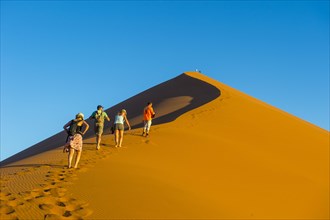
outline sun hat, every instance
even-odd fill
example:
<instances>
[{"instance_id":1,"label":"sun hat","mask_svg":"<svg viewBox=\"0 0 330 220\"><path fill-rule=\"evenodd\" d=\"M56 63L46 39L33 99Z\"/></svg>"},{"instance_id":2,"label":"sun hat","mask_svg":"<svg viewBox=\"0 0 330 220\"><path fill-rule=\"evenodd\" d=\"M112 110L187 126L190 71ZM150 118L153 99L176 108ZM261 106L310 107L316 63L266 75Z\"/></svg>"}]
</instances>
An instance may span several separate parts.
<instances>
[{"instance_id":1,"label":"sun hat","mask_svg":"<svg viewBox=\"0 0 330 220\"><path fill-rule=\"evenodd\" d=\"M80 118L84 119L84 114L82 113L78 113L76 116L76 118Z\"/></svg>"}]
</instances>

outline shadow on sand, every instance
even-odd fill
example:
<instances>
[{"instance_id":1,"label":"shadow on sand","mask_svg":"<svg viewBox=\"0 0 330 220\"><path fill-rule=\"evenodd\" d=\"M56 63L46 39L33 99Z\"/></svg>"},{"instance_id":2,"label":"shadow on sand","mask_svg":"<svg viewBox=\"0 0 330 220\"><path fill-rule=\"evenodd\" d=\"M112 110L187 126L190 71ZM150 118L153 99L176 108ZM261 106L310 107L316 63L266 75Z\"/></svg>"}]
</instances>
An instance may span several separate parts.
<instances>
[{"instance_id":1,"label":"shadow on sand","mask_svg":"<svg viewBox=\"0 0 330 220\"><path fill-rule=\"evenodd\" d=\"M157 107L163 108L165 106L167 110L166 114L160 115L158 113L153 121L153 125L171 122L183 114L189 111L205 104L215 99L221 95L221 91L214 86L201 80L192 77L185 74L182 74L174 78L151 88L128 99L106 110L107 113L112 119L120 109L125 108L128 113L128 118L133 129L142 127L142 115L143 109L149 101L153 102L154 108L157 114ZM65 142L67 134L63 131L31 147L24 150L5 160L0 163L1 167L17 161L63 146ZM178 98L179 102L181 97L189 97L190 101L178 108L174 108L171 110L171 104L165 104L167 100ZM94 137L93 130L93 122L90 120L86 120L91 126L89 130L83 138L86 139ZM106 123L104 129L104 134L109 134L112 123ZM85 113L87 116L89 113ZM67 122L63 122L64 125Z\"/></svg>"}]
</instances>

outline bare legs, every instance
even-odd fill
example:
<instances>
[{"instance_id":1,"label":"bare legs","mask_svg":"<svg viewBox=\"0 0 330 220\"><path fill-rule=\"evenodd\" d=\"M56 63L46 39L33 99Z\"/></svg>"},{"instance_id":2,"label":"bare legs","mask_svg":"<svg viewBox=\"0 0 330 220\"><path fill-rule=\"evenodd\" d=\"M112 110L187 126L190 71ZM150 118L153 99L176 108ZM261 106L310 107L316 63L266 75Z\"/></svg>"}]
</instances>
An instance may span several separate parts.
<instances>
[{"instance_id":1,"label":"bare legs","mask_svg":"<svg viewBox=\"0 0 330 220\"><path fill-rule=\"evenodd\" d=\"M70 149L68 157L68 168L72 168L72 161L75 151L76 151L76 156L74 168L77 168L78 164L80 160L81 155L81 151L77 151L75 149L71 148Z\"/></svg>"},{"instance_id":2,"label":"bare legs","mask_svg":"<svg viewBox=\"0 0 330 220\"><path fill-rule=\"evenodd\" d=\"M81 155L81 151L77 151L76 159L74 168L77 168L78 164L80 160Z\"/></svg>"},{"instance_id":3,"label":"bare legs","mask_svg":"<svg viewBox=\"0 0 330 220\"><path fill-rule=\"evenodd\" d=\"M118 147L119 145L119 130L115 130L115 147Z\"/></svg>"},{"instance_id":4,"label":"bare legs","mask_svg":"<svg viewBox=\"0 0 330 220\"><path fill-rule=\"evenodd\" d=\"M69 147L68 162L68 168L71 168L72 166L72 161L75 150L74 149Z\"/></svg>"},{"instance_id":5,"label":"bare legs","mask_svg":"<svg viewBox=\"0 0 330 220\"><path fill-rule=\"evenodd\" d=\"M124 130L120 130L119 132L120 136L119 141L119 147L123 146L122 145L123 139Z\"/></svg>"},{"instance_id":6,"label":"bare legs","mask_svg":"<svg viewBox=\"0 0 330 220\"><path fill-rule=\"evenodd\" d=\"M97 144L96 149L99 150L100 148L101 139L101 135L97 134L96 136L96 140Z\"/></svg>"},{"instance_id":7,"label":"bare legs","mask_svg":"<svg viewBox=\"0 0 330 220\"><path fill-rule=\"evenodd\" d=\"M95 125L95 129L96 141L96 149L99 150L100 148L101 143L101 139L103 132L103 125Z\"/></svg>"},{"instance_id":8,"label":"bare legs","mask_svg":"<svg viewBox=\"0 0 330 220\"><path fill-rule=\"evenodd\" d=\"M115 133L115 145L116 143L115 147L120 147L122 146L123 138L124 130L116 130Z\"/></svg>"}]
</instances>

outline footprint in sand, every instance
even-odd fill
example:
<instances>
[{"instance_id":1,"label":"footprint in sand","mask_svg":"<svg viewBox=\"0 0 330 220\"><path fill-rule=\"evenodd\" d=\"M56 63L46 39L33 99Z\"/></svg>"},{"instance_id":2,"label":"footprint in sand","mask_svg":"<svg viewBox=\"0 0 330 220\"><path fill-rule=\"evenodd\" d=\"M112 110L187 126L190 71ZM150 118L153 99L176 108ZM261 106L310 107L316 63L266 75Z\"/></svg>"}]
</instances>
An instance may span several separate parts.
<instances>
[{"instance_id":1,"label":"footprint in sand","mask_svg":"<svg viewBox=\"0 0 330 220\"><path fill-rule=\"evenodd\" d=\"M29 196L31 196L33 198L40 198L45 196L45 194L39 189L35 189L33 190L32 190Z\"/></svg>"},{"instance_id":2,"label":"footprint in sand","mask_svg":"<svg viewBox=\"0 0 330 220\"><path fill-rule=\"evenodd\" d=\"M53 197L63 197L65 194L67 190L64 188L54 188L50 189L48 193Z\"/></svg>"},{"instance_id":3,"label":"footprint in sand","mask_svg":"<svg viewBox=\"0 0 330 220\"><path fill-rule=\"evenodd\" d=\"M3 198L8 197L12 195L11 193L0 192L0 198Z\"/></svg>"},{"instance_id":4,"label":"footprint in sand","mask_svg":"<svg viewBox=\"0 0 330 220\"><path fill-rule=\"evenodd\" d=\"M60 198L52 204L48 203L40 204L39 207L42 210L47 212L45 215L45 219L62 219L66 218L75 219L81 219L93 213L92 212L91 210L84 208L89 204L82 202L80 202L75 199L71 198L62 198L64 197Z\"/></svg>"},{"instance_id":5,"label":"footprint in sand","mask_svg":"<svg viewBox=\"0 0 330 220\"><path fill-rule=\"evenodd\" d=\"M39 204L39 207L41 210L48 211L54 207L54 205L50 204Z\"/></svg>"},{"instance_id":6,"label":"footprint in sand","mask_svg":"<svg viewBox=\"0 0 330 220\"><path fill-rule=\"evenodd\" d=\"M70 176L74 176L76 175L60 174L47 174L46 176L47 180L46 178L45 182L50 182L51 185L55 185L61 183L68 183L69 181L65 179L68 178Z\"/></svg>"},{"instance_id":7,"label":"footprint in sand","mask_svg":"<svg viewBox=\"0 0 330 220\"><path fill-rule=\"evenodd\" d=\"M19 200L10 193L6 193L2 192L0 194L0 205L3 206L14 207L19 206L24 204L24 202L20 200Z\"/></svg>"},{"instance_id":8,"label":"footprint in sand","mask_svg":"<svg viewBox=\"0 0 330 220\"><path fill-rule=\"evenodd\" d=\"M12 194L5 191L4 187L1 187L0 196L0 219L23 219L18 215L20 208L15 211L16 207L27 205L27 207L34 207L39 209L40 214L44 215L44 219L82 219L92 214L92 210L87 209L88 203L65 197L67 190L65 186L73 181L73 180L78 178L77 173L80 172L85 172L88 168L83 166L79 169L68 169L64 168L60 169L51 169L44 174L44 181L38 184L39 188L28 191L18 192L17 197ZM38 168L24 168L12 175L26 174ZM95 159L88 164L94 164L99 157L103 157L100 155L93 158ZM9 182L12 178L8 176ZM0 183L5 183L2 179Z\"/></svg>"},{"instance_id":9,"label":"footprint in sand","mask_svg":"<svg viewBox=\"0 0 330 220\"><path fill-rule=\"evenodd\" d=\"M61 219L61 216L54 214L45 214L44 219L45 220L57 220Z\"/></svg>"},{"instance_id":10,"label":"footprint in sand","mask_svg":"<svg viewBox=\"0 0 330 220\"><path fill-rule=\"evenodd\" d=\"M0 213L3 214L9 215L10 214L14 213L15 211L13 207L6 205L1 205L0 208Z\"/></svg>"},{"instance_id":11,"label":"footprint in sand","mask_svg":"<svg viewBox=\"0 0 330 220\"><path fill-rule=\"evenodd\" d=\"M49 187L45 187L43 190L43 192L47 193L45 194L50 194L50 191L53 189Z\"/></svg>"},{"instance_id":12,"label":"footprint in sand","mask_svg":"<svg viewBox=\"0 0 330 220\"><path fill-rule=\"evenodd\" d=\"M8 206L15 207L24 205L24 202L22 201L20 201L16 199L15 200L11 200L6 203Z\"/></svg>"}]
</instances>

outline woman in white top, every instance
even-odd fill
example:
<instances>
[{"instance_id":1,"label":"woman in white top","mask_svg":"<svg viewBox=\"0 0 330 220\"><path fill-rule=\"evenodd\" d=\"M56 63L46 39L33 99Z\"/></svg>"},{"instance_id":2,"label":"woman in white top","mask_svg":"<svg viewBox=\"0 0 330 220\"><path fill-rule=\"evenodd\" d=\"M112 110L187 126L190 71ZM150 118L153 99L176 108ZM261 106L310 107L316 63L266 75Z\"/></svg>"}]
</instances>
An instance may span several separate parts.
<instances>
[{"instance_id":1,"label":"woman in white top","mask_svg":"<svg viewBox=\"0 0 330 220\"><path fill-rule=\"evenodd\" d=\"M127 113L125 109L122 109L115 117L114 123L115 137L115 147L121 147L122 145L124 130L124 123L125 121L128 126L130 131L131 129L131 127L127 118Z\"/></svg>"}]
</instances>

